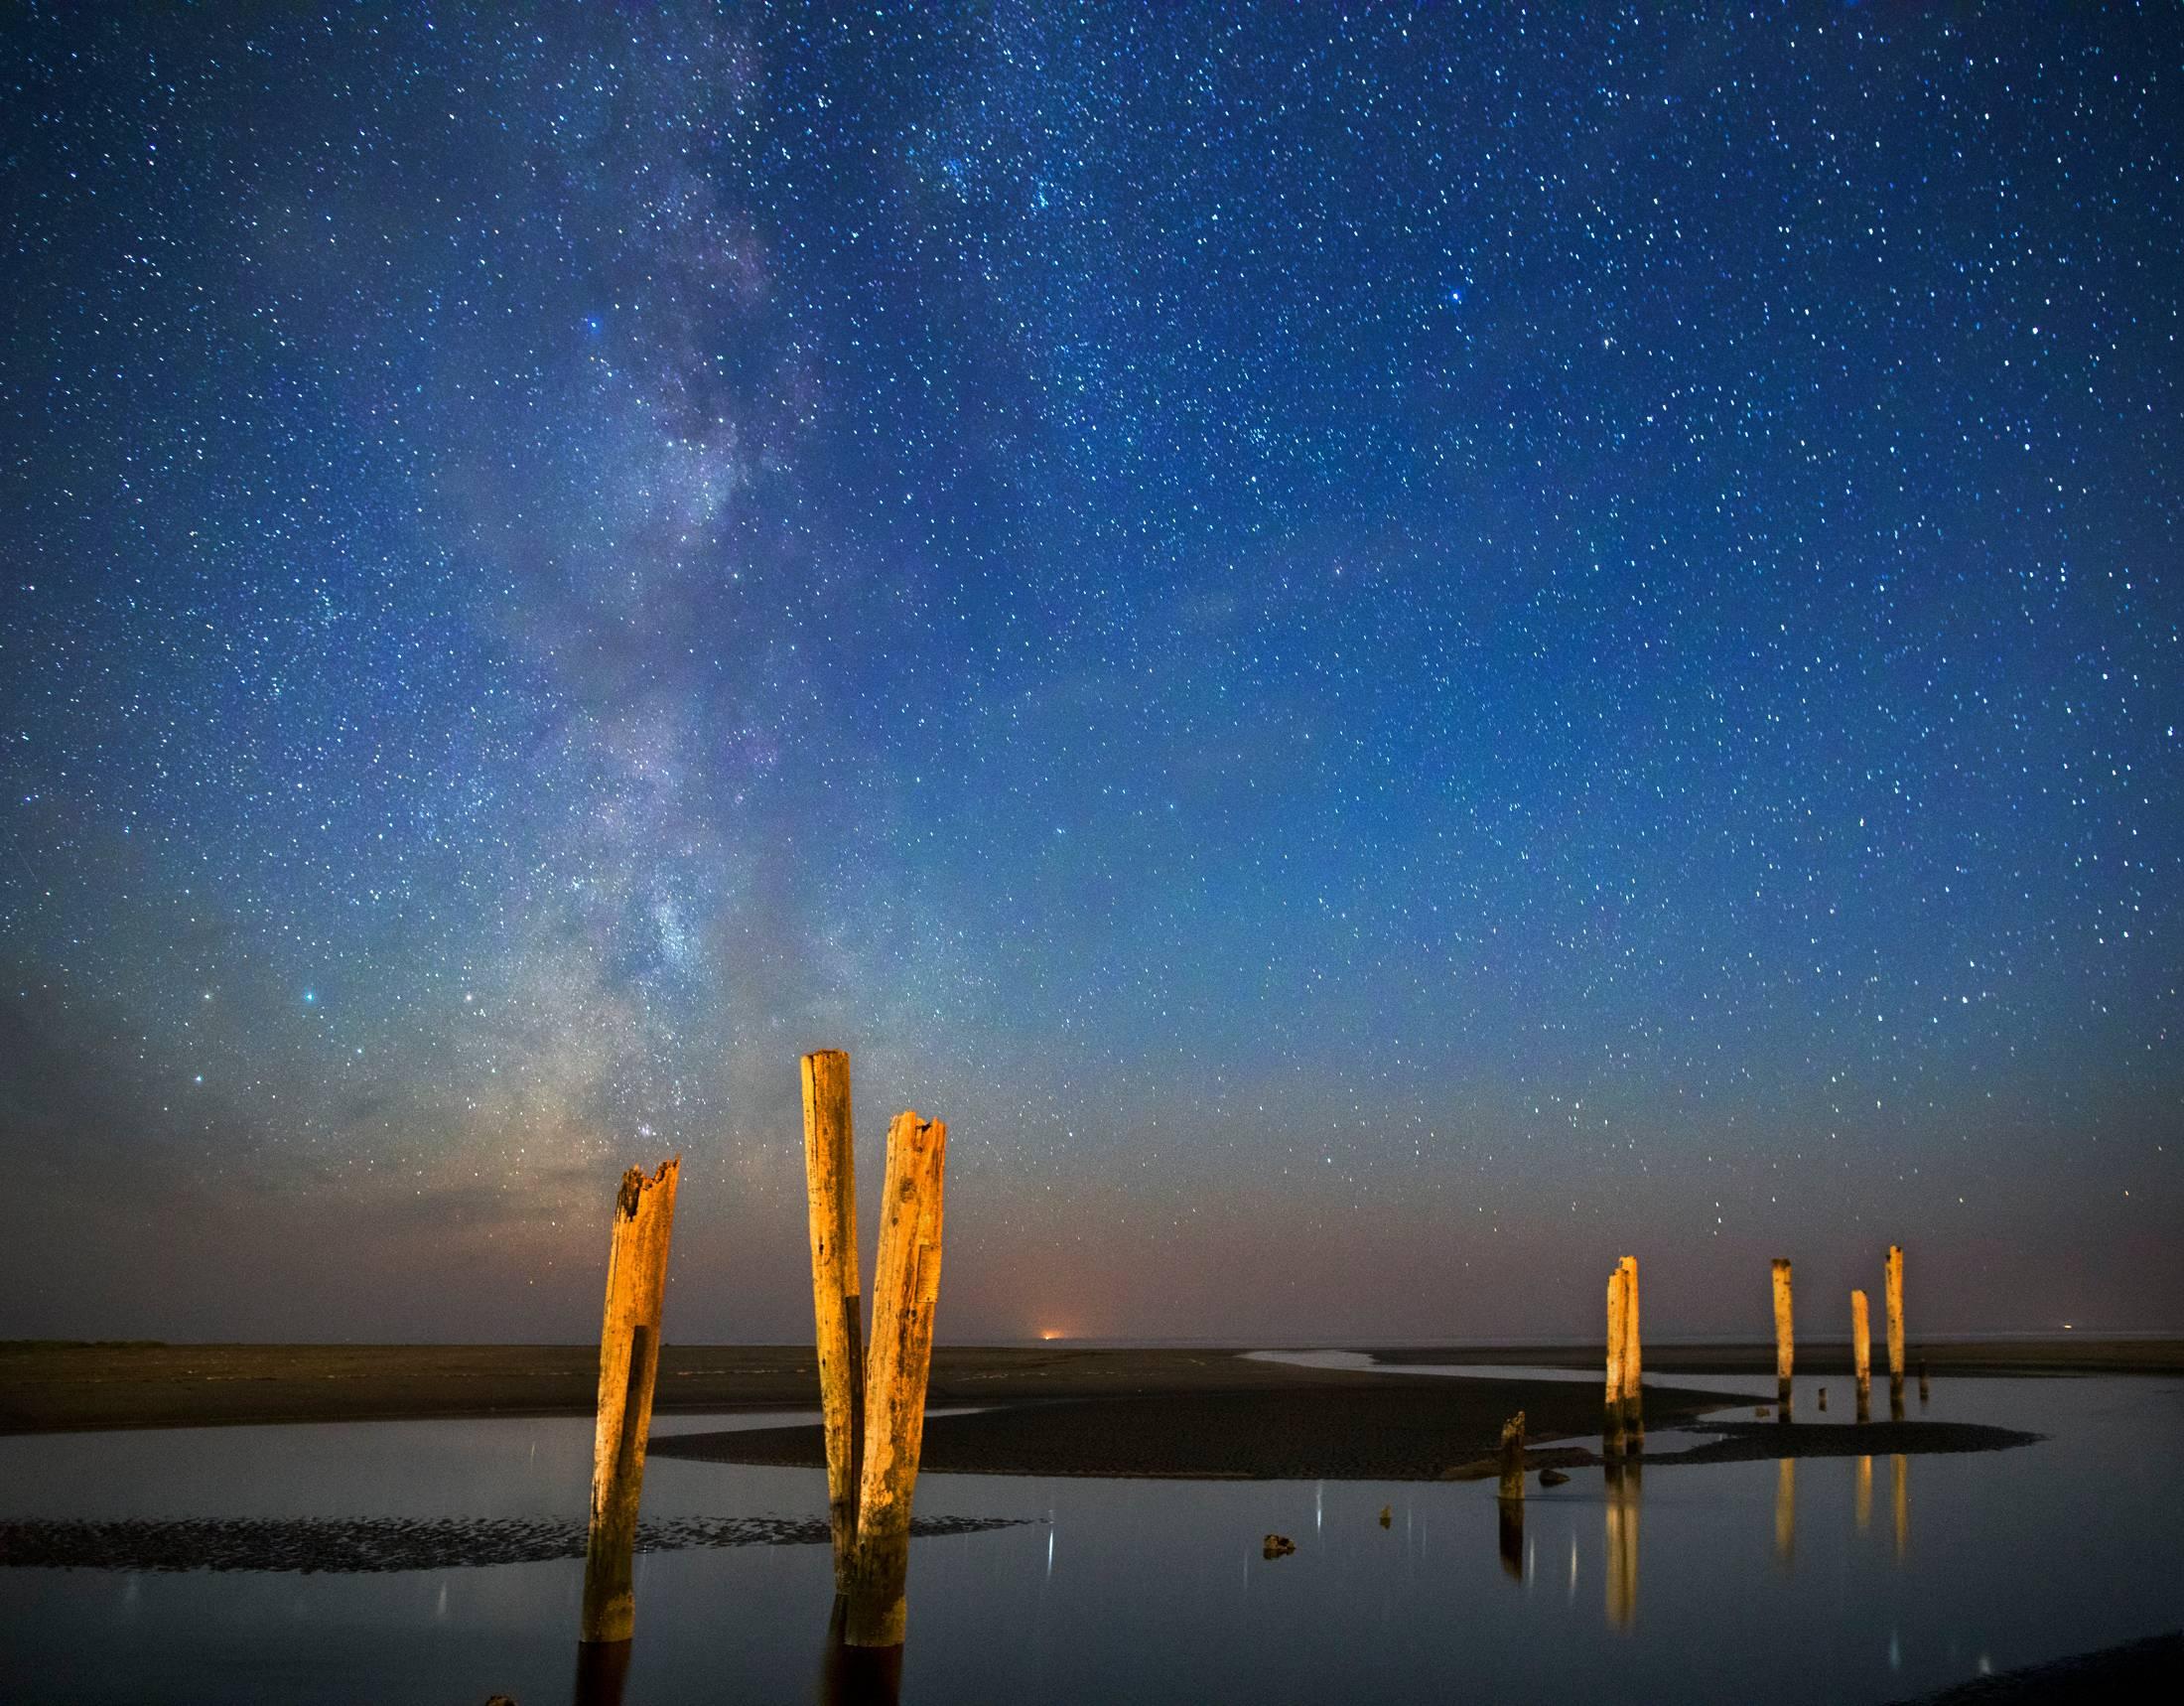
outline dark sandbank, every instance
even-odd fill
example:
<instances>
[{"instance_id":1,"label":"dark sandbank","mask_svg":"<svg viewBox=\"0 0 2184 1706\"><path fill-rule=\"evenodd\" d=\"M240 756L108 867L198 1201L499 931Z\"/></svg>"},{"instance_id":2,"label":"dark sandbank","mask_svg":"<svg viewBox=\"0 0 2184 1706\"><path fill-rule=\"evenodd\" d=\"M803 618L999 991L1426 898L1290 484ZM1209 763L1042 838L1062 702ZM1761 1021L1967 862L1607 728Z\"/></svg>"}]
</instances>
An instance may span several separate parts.
<instances>
[{"instance_id":1,"label":"dark sandbank","mask_svg":"<svg viewBox=\"0 0 2184 1706\"><path fill-rule=\"evenodd\" d=\"M2073 1336L1910 1344L1908 1359L1913 1376L1922 1363L1937 1377L2108 1374L2184 1374L2184 1339L2105 1339ZM1601 1363L1599 1347L1561 1345L1544 1347L1399 1347L1367 1350L1376 1360L1394 1366L1448 1363L1594 1368ZM1648 1374L1744 1374L1773 1376L1775 1350L1772 1342L1689 1345L1648 1341L1644 1354ZM1796 1347L1799 1375L1848 1375L1852 1369L1849 1344L1801 1334ZM1885 1381L1885 1367L1875 1373Z\"/></svg>"},{"instance_id":2,"label":"dark sandbank","mask_svg":"<svg viewBox=\"0 0 2184 1706\"><path fill-rule=\"evenodd\" d=\"M2074 1706L2080 1702L2118 1702L2175 1698L2180 1680L2184 1680L2184 1634L2171 1633L2048 1663L1973 1680L1920 1698L1913 1706Z\"/></svg>"},{"instance_id":3,"label":"dark sandbank","mask_svg":"<svg viewBox=\"0 0 2184 1706\"><path fill-rule=\"evenodd\" d=\"M373 1573L521 1563L583 1557L588 1535L582 1522L545 1518L378 1518L361 1519L303 1518L27 1519L0 1521L0 1567L108 1569L134 1572L230 1571L326 1573ZM647 1520L638 1525L634 1550L640 1552L759 1545L829 1544L831 1531L825 1518L736 1517ZM1024 1519L920 1516L913 1520L913 1535L953 1535L1018 1525Z\"/></svg>"}]
</instances>

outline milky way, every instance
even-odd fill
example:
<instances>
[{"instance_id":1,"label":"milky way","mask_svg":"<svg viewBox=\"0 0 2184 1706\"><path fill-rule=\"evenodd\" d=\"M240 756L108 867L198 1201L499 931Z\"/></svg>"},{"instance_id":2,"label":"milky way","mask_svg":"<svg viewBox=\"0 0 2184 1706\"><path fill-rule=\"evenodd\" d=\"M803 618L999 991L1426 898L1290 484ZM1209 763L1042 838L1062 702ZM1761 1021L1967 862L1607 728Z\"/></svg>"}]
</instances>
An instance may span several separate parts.
<instances>
[{"instance_id":1,"label":"milky way","mask_svg":"<svg viewBox=\"0 0 2184 1706\"><path fill-rule=\"evenodd\" d=\"M1652 1332L1766 1332L1766 1257L1793 1255L1815 1327L1902 1241L1921 1328L2178 1327L2180 860L2179 307L2184 288L2184 27L2172 11L1777 7L1704 23L1585 8L1197 9L558 7L528 26L459 9L17 8L5 28L0 895L0 1333L581 1340L593 1328L613 1184L628 1163L687 1156L668 1330L685 1340L807 1333L796 1055L853 1051L869 1197L887 1113L910 1105L951 1122L950 1256L941 1335L1435 1336L1592 1332L1615 1253L1645 1259Z\"/></svg>"}]
</instances>

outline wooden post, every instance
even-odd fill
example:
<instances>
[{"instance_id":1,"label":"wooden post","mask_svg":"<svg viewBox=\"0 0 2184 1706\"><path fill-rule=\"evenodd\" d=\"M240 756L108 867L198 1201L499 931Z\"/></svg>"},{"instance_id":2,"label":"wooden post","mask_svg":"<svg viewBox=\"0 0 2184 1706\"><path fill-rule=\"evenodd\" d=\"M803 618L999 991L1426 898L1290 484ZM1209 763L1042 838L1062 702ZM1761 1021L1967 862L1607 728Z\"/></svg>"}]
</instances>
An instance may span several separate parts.
<instances>
[{"instance_id":1,"label":"wooden post","mask_svg":"<svg viewBox=\"0 0 2184 1706\"><path fill-rule=\"evenodd\" d=\"M1889 1358L1891 1419L1898 1422L1904 1419L1905 1348L1904 1332L1903 1254L1900 1246L1890 1245L1887 1255L1884 1274L1887 1342Z\"/></svg>"},{"instance_id":2,"label":"wooden post","mask_svg":"<svg viewBox=\"0 0 2184 1706\"><path fill-rule=\"evenodd\" d=\"M1918 1370L1919 1398L1923 1408L1930 1400L1930 1381L1926 1362L1922 1358Z\"/></svg>"},{"instance_id":3,"label":"wooden post","mask_svg":"<svg viewBox=\"0 0 2184 1706\"><path fill-rule=\"evenodd\" d=\"M1505 1423L1501 1438L1498 1497L1502 1499L1521 1501L1525 1495L1525 1413L1521 1411Z\"/></svg>"},{"instance_id":4,"label":"wooden post","mask_svg":"<svg viewBox=\"0 0 2184 1706\"><path fill-rule=\"evenodd\" d=\"M826 1445L829 1507L837 1592L848 1592L857 1532L858 1483L863 1456L864 1350L858 1252L850 1061L845 1051L827 1050L803 1055L801 1065L808 1210L817 1354Z\"/></svg>"},{"instance_id":5,"label":"wooden post","mask_svg":"<svg viewBox=\"0 0 2184 1706\"><path fill-rule=\"evenodd\" d=\"M659 1348L659 1334L680 1157L664 1162L651 1178L633 1167L622 1178L614 1216L602 1336L593 1478L580 1639L593 1642L627 1641L633 1631L632 1557Z\"/></svg>"},{"instance_id":6,"label":"wooden post","mask_svg":"<svg viewBox=\"0 0 2184 1706\"><path fill-rule=\"evenodd\" d=\"M942 1252L945 1124L908 1110L895 1117L888 1135L879 1250L875 1271L874 1319L866 1385L867 1425L858 1503L858 1535L845 1638L855 1646L889 1646L903 1641L908 1541Z\"/></svg>"},{"instance_id":7,"label":"wooden post","mask_svg":"<svg viewBox=\"0 0 2184 1706\"><path fill-rule=\"evenodd\" d=\"M1619 1265L1608 1279L1606 1298L1606 1364L1603 1430L1603 1456L1611 1463L1620 1462L1625 1450L1622 1364L1627 1343L1626 1318L1626 1274Z\"/></svg>"},{"instance_id":8,"label":"wooden post","mask_svg":"<svg viewBox=\"0 0 2184 1706\"><path fill-rule=\"evenodd\" d=\"M1772 1264L1773 1304L1775 1332L1778 1392L1778 1420L1788 1424L1792 1415L1794 1345L1792 1306L1792 1264L1788 1259L1776 1258Z\"/></svg>"},{"instance_id":9,"label":"wooden post","mask_svg":"<svg viewBox=\"0 0 2184 1706\"><path fill-rule=\"evenodd\" d=\"M1638 1263L1634 1255L1621 1257L1620 1267L1625 1277L1624 1309L1625 1317L1625 1347L1622 1367L1622 1406L1626 1450L1635 1453L1644 1450L1644 1428L1641 1381L1642 1377Z\"/></svg>"},{"instance_id":10,"label":"wooden post","mask_svg":"<svg viewBox=\"0 0 2184 1706\"><path fill-rule=\"evenodd\" d=\"M1859 1289L1850 1293L1851 1311L1851 1345L1856 1401L1856 1420L1862 1423L1870 1421L1870 1336L1868 1302L1866 1294Z\"/></svg>"}]
</instances>

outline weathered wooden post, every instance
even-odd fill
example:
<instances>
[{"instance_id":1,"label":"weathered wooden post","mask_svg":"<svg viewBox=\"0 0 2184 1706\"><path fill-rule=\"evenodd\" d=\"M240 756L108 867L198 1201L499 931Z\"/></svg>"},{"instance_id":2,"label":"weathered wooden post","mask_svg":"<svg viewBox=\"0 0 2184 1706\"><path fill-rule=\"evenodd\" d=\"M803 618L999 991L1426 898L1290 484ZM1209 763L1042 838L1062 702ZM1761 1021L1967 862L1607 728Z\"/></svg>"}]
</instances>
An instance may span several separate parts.
<instances>
[{"instance_id":1,"label":"weathered wooden post","mask_svg":"<svg viewBox=\"0 0 2184 1706\"><path fill-rule=\"evenodd\" d=\"M829 1506L837 1591L848 1592L858 1526L858 1485L863 1456L864 1349L858 1255L850 1058L844 1051L826 1050L803 1055L801 1065L808 1208L817 1354L826 1446Z\"/></svg>"},{"instance_id":2,"label":"weathered wooden post","mask_svg":"<svg viewBox=\"0 0 2184 1706\"><path fill-rule=\"evenodd\" d=\"M1526 1420L1525 1413L1521 1411L1505 1423L1501 1436L1498 1497L1506 1501L1522 1501L1525 1495L1525 1442Z\"/></svg>"},{"instance_id":3,"label":"weathered wooden post","mask_svg":"<svg viewBox=\"0 0 2184 1706\"><path fill-rule=\"evenodd\" d=\"M1620 1462L1625 1453L1623 1358L1627 1344L1626 1319L1626 1278L1624 1270L1619 1266L1608 1278L1606 1298L1606 1360L1603 1425L1603 1456L1612 1464Z\"/></svg>"},{"instance_id":4,"label":"weathered wooden post","mask_svg":"<svg viewBox=\"0 0 2184 1706\"><path fill-rule=\"evenodd\" d=\"M1861 1423L1870 1422L1870 1336L1867 1294L1855 1289L1850 1295L1851 1309L1851 1345L1856 1402L1856 1420Z\"/></svg>"},{"instance_id":5,"label":"weathered wooden post","mask_svg":"<svg viewBox=\"0 0 2184 1706\"><path fill-rule=\"evenodd\" d=\"M1642 1377L1638 1263L1634 1255L1621 1257L1620 1267L1624 1278L1625 1347L1622 1367L1622 1405L1626 1451L1634 1453L1643 1451L1644 1429L1641 1381Z\"/></svg>"},{"instance_id":6,"label":"weathered wooden post","mask_svg":"<svg viewBox=\"0 0 2184 1706\"><path fill-rule=\"evenodd\" d=\"M627 1641L633 1631L632 1557L659 1348L659 1336L680 1157L664 1162L651 1178L635 1167L625 1173L618 1192L613 1225L602 1337L593 1479L580 1639L590 1642Z\"/></svg>"},{"instance_id":7,"label":"weathered wooden post","mask_svg":"<svg viewBox=\"0 0 2184 1706\"><path fill-rule=\"evenodd\" d=\"M1778 1392L1778 1419L1785 1424L1792 1419L1794 1345L1792 1306L1792 1264L1789 1259L1777 1258L1772 1262L1772 1278Z\"/></svg>"},{"instance_id":8,"label":"weathered wooden post","mask_svg":"<svg viewBox=\"0 0 2184 1706\"><path fill-rule=\"evenodd\" d=\"M1887 1255L1884 1274L1887 1342L1889 1354L1891 1419L1898 1422L1904 1419L1905 1342L1904 1336L1903 1254L1900 1246L1890 1245Z\"/></svg>"},{"instance_id":9,"label":"weathered wooden post","mask_svg":"<svg viewBox=\"0 0 2184 1706\"><path fill-rule=\"evenodd\" d=\"M907 1111L896 1116L888 1135L879 1250L875 1272L874 1317L866 1385L867 1422L858 1503L858 1534L846 1630L850 1645L887 1647L903 1641L908 1543L943 1243L944 1123Z\"/></svg>"}]
</instances>

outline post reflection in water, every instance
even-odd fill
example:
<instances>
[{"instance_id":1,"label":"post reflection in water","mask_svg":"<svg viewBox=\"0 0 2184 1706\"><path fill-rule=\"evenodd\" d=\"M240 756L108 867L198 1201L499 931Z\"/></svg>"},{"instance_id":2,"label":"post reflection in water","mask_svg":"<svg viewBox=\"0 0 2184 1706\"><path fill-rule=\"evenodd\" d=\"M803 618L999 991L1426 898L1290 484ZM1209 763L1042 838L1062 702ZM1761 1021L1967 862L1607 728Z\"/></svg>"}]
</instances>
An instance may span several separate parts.
<instances>
[{"instance_id":1,"label":"post reflection in water","mask_svg":"<svg viewBox=\"0 0 2184 1706\"><path fill-rule=\"evenodd\" d=\"M1872 1457L1866 1454L1857 1460L1854 1488L1854 1517L1857 1530L1862 1533L1869 1529L1872 1503Z\"/></svg>"},{"instance_id":2,"label":"post reflection in water","mask_svg":"<svg viewBox=\"0 0 2184 1706\"><path fill-rule=\"evenodd\" d=\"M611 1642L579 1641L574 1692L574 1706L621 1706L633 1643L629 1639Z\"/></svg>"},{"instance_id":3,"label":"post reflection in water","mask_svg":"<svg viewBox=\"0 0 2184 1706\"><path fill-rule=\"evenodd\" d=\"M1786 1565L1794 1556L1796 1503L1796 1463L1794 1459L1784 1458L1779 1460L1775 1505L1775 1547L1778 1558Z\"/></svg>"},{"instance_id":4,"label":"post reflection in water","mask_svg":"<svg viewBox=\"0 0 2184 1706\"><path fill-rule=\"evenodd\" d=\"M1605 1515L1606 1589L1605 1594L1607 1619L1613 1627L1627 1630L1633 1626L1638 1576L1638 1536L1641 1478L1637 1469L1611 1466L1607 1473Z\"/></svg>"},{"instance_id":5,"label":"post reflection in water","mask_svg":"<svg viewBox=\"0 0 2184 1706\"><path fill-rule=\"evenodd\" d=\"M1908 1457L1901 1454L1891 1456L1892 1501L1895 1556L1900 1563L1907 1555L1908 1535Z\"/></svg>"},{"instance_id":6,"label":"post reflection in water","mask_svg":"<svg viewBox=\"0 0 2184 1706\"><path fill-rule=\"evenodd\" d=\"M1499 1555L1505 1572L1514 1580L1521 1582L1524 1578L1525 1505L1522 1499L1497 1498Z\"/></svg>"},{"instance_id":7,"label":"post reflection in water","mask_svg":"<svg viewBox=\"0 0 2184 1706\"><path fill-rule=\"evenodd\" d=\"M862 1646L847 1643L849 1606L847 1598L838 1596L833 1603L823 1655L819 1694L820 1706L896 1706L899 1696L903 1654L903 1645Z\"/></svg>"}]
</instances>

